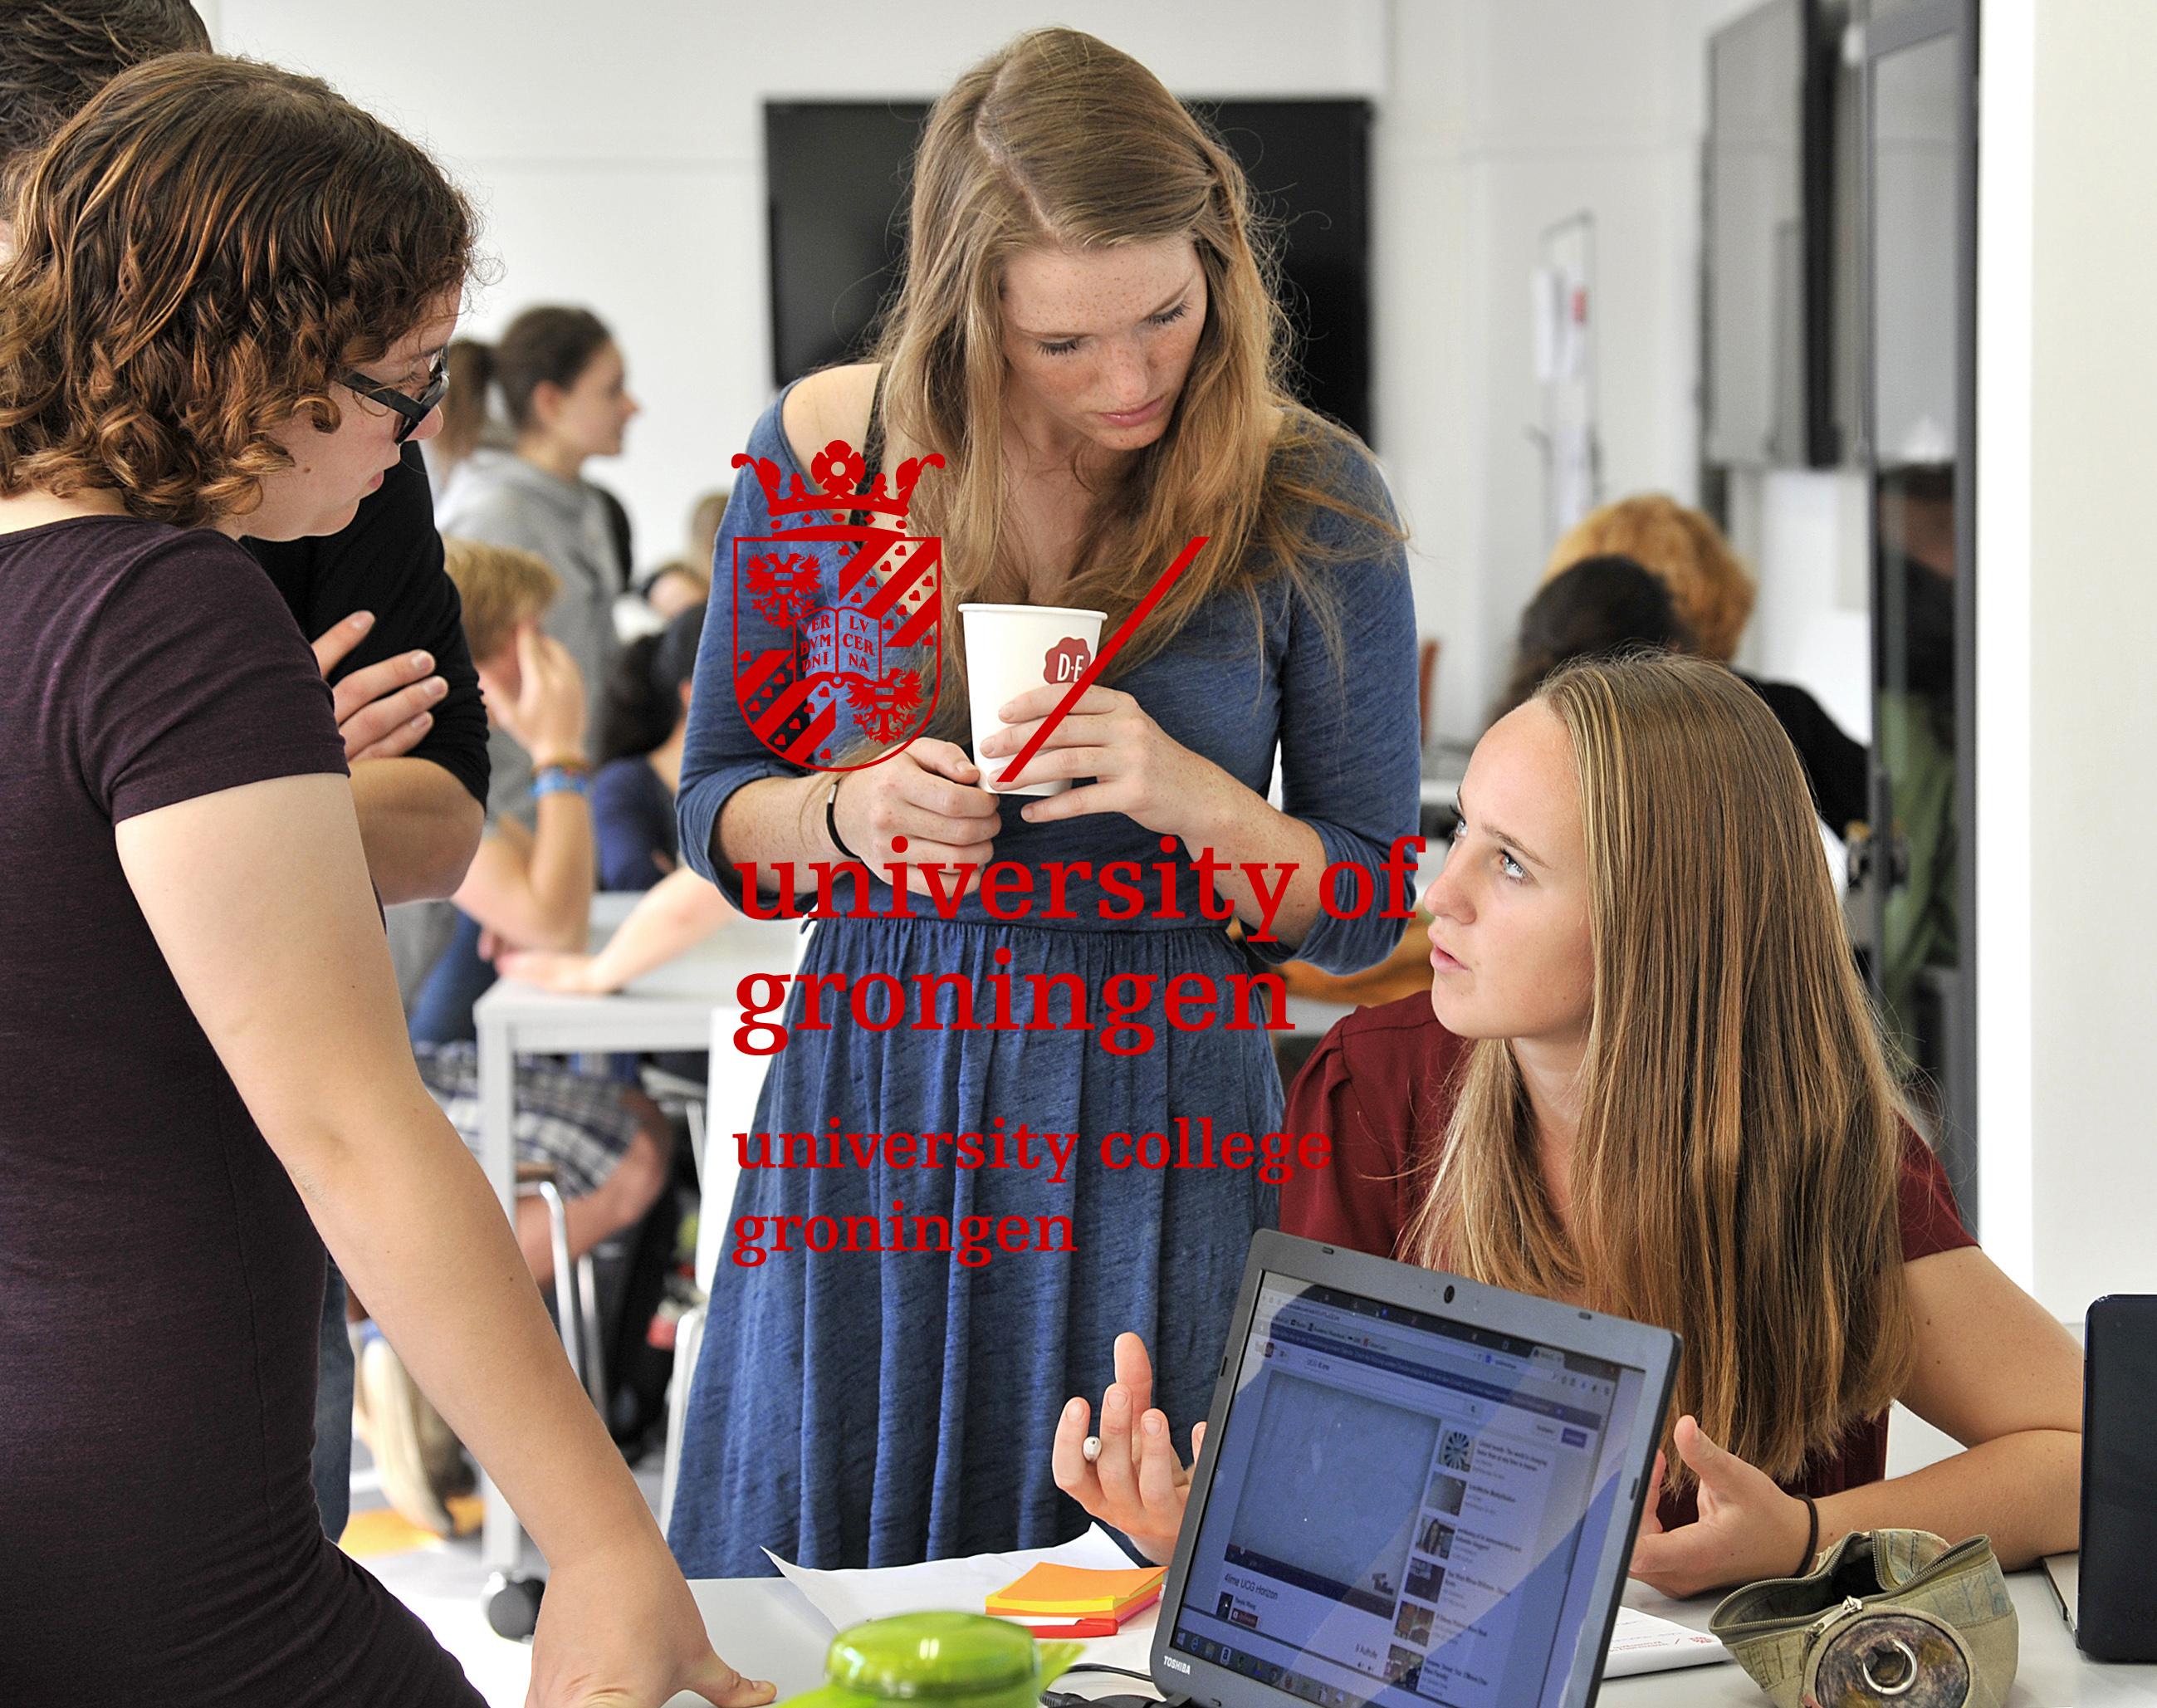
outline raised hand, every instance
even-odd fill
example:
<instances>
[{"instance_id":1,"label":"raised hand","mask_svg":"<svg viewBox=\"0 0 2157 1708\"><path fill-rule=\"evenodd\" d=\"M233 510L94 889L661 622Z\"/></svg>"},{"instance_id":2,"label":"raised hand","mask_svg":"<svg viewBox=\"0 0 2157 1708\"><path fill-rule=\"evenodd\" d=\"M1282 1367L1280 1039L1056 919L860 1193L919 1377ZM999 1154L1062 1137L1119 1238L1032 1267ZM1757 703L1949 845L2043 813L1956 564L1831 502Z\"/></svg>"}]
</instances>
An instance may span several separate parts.
<instances>
[{"instance_id":1,"label":"raised hand","mask_svg":"<svg viewBox=\"0 0 2157 1708\"><path fill-rule=\"evenodd\" d=\"M353 671L333 685L334 715L344 742L347 762L403 756L416 745L432 725L431 707L447 694L446 682L433 672L435 660L425 651L399 655ZM362 610L339 621L311 644L324 678L374 626L373 614Z\"/></svg>"},{"instance_id":2,"label":"raised hand","mask_svg":"<svg viewBox=\"0 0 2157 1708\"><path fill-rule=\"evenodd\" d=\"M1690 1597L1720 1587L1792 1575L1811 1525L1804 1501L1785 1493L1766 1474L1709 1439L1690 1415L1680 1418L1673 1434L1678 1453L1698 1478L1699 1520L1671 1531L1663 1531L1655 1509L1666 1470L1662 1455L1657 1454L1653 1488L1635 1542L1629 1574L1671 1597Z\"/></svg>"},{"instance_id":3,"label":"raised hand","mask_svg":"<svg viewBox=\"0 0 2157 1708\"><path fill-rule=\"evenodd\" d=\"M1084 1454L1090 1410L1083 1397L1068 1401L1059 1419L1053 1450L1053 1472L1058 1486L1100 1520L1122 1531L1150 1558L1164 1564L1172 1557L1187 1500L1191 1474L1175 1453L1166 1414L1151 1407L1152 1375L1149 1356L1139 1335L1126 1332L1117 1338L1115 1349L1115 1380L1101 1401L1099 1458L1089 1464ZM1202 1421L1192 1430L1194 1465L1207 1428Z\"/></svg>"}]
</instances>

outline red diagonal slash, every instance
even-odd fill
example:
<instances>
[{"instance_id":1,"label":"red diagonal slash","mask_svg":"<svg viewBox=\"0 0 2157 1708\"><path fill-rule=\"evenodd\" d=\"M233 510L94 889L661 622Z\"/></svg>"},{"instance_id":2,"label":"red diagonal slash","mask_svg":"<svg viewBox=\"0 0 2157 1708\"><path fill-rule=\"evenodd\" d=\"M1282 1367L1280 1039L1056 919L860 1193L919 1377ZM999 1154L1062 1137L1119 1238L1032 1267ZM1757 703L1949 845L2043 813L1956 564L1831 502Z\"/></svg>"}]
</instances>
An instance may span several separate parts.
<instances>
[{"instance_id":1,"label":"red diagonal slash","mask_svg":"<svg viewBox=\"0 0 2157 1708\"><path fill-rule=\"evenodd\" d=\"M996 780L1011 785L1123 646L1138 626L1207 543L1207 537L1194 537L1110 637L1065 696Z\"/></svg>"}]
</instances>

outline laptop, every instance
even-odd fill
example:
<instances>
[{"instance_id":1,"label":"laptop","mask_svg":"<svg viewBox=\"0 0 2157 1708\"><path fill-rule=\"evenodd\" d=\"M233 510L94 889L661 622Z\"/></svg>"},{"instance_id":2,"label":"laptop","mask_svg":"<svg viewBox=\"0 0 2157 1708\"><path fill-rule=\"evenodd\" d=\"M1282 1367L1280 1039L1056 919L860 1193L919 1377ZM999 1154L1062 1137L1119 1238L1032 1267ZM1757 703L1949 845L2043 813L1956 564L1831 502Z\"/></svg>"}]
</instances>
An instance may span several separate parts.
<instances>
[{"instance_id":1,"label":"laptop","mask_svg":"<svg viewBox=\"0 0 2157 1708\"><path fill-rule=\"evenodd\" d=\"M2085 1333L2085 1397L2082 1463L2079 1552L2072 1587L2061 1588L2062 1573L2046 1562L2079 1649L2096 1659L2135 1662L2157 1660L2157 1415L2151 1400L2157 1392L2157 1295L2111 1295L2094 1300L2088 1310Z\"/></svg>"},{"instance_id":2,"label":"laptop","mask_svg":"<svg viewBox=\"0 0 2157 1708\"><path fill-rule=\"evenodd\" d=\"M1254 1241L1150 1654L1152 1679L1173 1700L1223 1708L1583 1708L1595 1699L1680 1353L1678 1336L1661 1330L1269 1231Z\"/></svg>"}]
</instances>

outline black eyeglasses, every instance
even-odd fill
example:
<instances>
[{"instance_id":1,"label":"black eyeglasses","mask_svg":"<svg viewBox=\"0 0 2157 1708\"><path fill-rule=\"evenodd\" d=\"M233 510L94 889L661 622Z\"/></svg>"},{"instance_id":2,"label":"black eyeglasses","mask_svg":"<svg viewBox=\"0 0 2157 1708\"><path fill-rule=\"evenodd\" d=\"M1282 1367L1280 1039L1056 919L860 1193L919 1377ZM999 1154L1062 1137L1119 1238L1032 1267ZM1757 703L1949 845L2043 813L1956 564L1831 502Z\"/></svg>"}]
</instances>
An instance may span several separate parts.
<instances>
[{"instance_id":1,"label":"black eyeglasses","mask_svg":"<svg viewBox=\"0 0 2157 1708\"><path fill-rule=\"evenodd\" d=\"M445 352L436 358L424 389L415 399L398 389L381 385L354 370L346 373L338 382L361 396L386 405L401 416L394 442L402 445L442 400L449 384Z\"/></svg>"}]
</instances>

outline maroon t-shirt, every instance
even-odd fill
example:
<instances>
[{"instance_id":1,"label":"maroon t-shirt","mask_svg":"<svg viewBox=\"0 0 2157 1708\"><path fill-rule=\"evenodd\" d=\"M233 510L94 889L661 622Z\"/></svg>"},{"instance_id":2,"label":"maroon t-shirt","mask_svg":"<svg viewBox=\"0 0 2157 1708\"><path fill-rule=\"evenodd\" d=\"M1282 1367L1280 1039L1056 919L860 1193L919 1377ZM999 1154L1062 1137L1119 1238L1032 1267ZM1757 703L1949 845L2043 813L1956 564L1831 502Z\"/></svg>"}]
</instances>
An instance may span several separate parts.
<instances>
[{"instance_id":1,"label":"maroon t-shirt","mask_svg":"<svg viewBox=\"0 0 2157 1708\"><path fill-rule=\"evenodd\" d=\"M1314 1053L1291 1089L1284 1126L1294 1131L1323 1130L1332 1140L1331 1167L1296 1172L1282 1187L1281 1226L1285 1232L1391 1258L1418 1203L1419 1169L1451 1118L1454 1078L1470 1046L1439 1025L1426 995L1358 1011L1336 1024ZM1946 1176L1928 1146L1906 1127L1898 1193L1898 1220L1905 1262L1977 1243L1962 1226ZM1886 1413L1852 1431L1835 1458L1810 1464L1787 1489L1818 1498L1882 1479L1885 1474L1888 1417ZM1693 1521L1698 1513L1690 1489L1681 1497L1665 1495L1658 1513L1665 1529Z\"/></svg>"},{"instance_id":2,"label":"maroon t-shirt","mask_svg":"<svg viewBox=\"0 0 2157 1708\"><path fill-rule=\"evenodd\" d=\"M286 606L251 558L220 534L96 517L0 535L0 1702L476 1705L480 1700L422 1626L323 1537L309 1479L323 1251L294 1187L256 1128L173 980L126 881L115 848L117 821L218 790L273 778L346 770L328 692Z\"/></svg>"}]
</instances>

